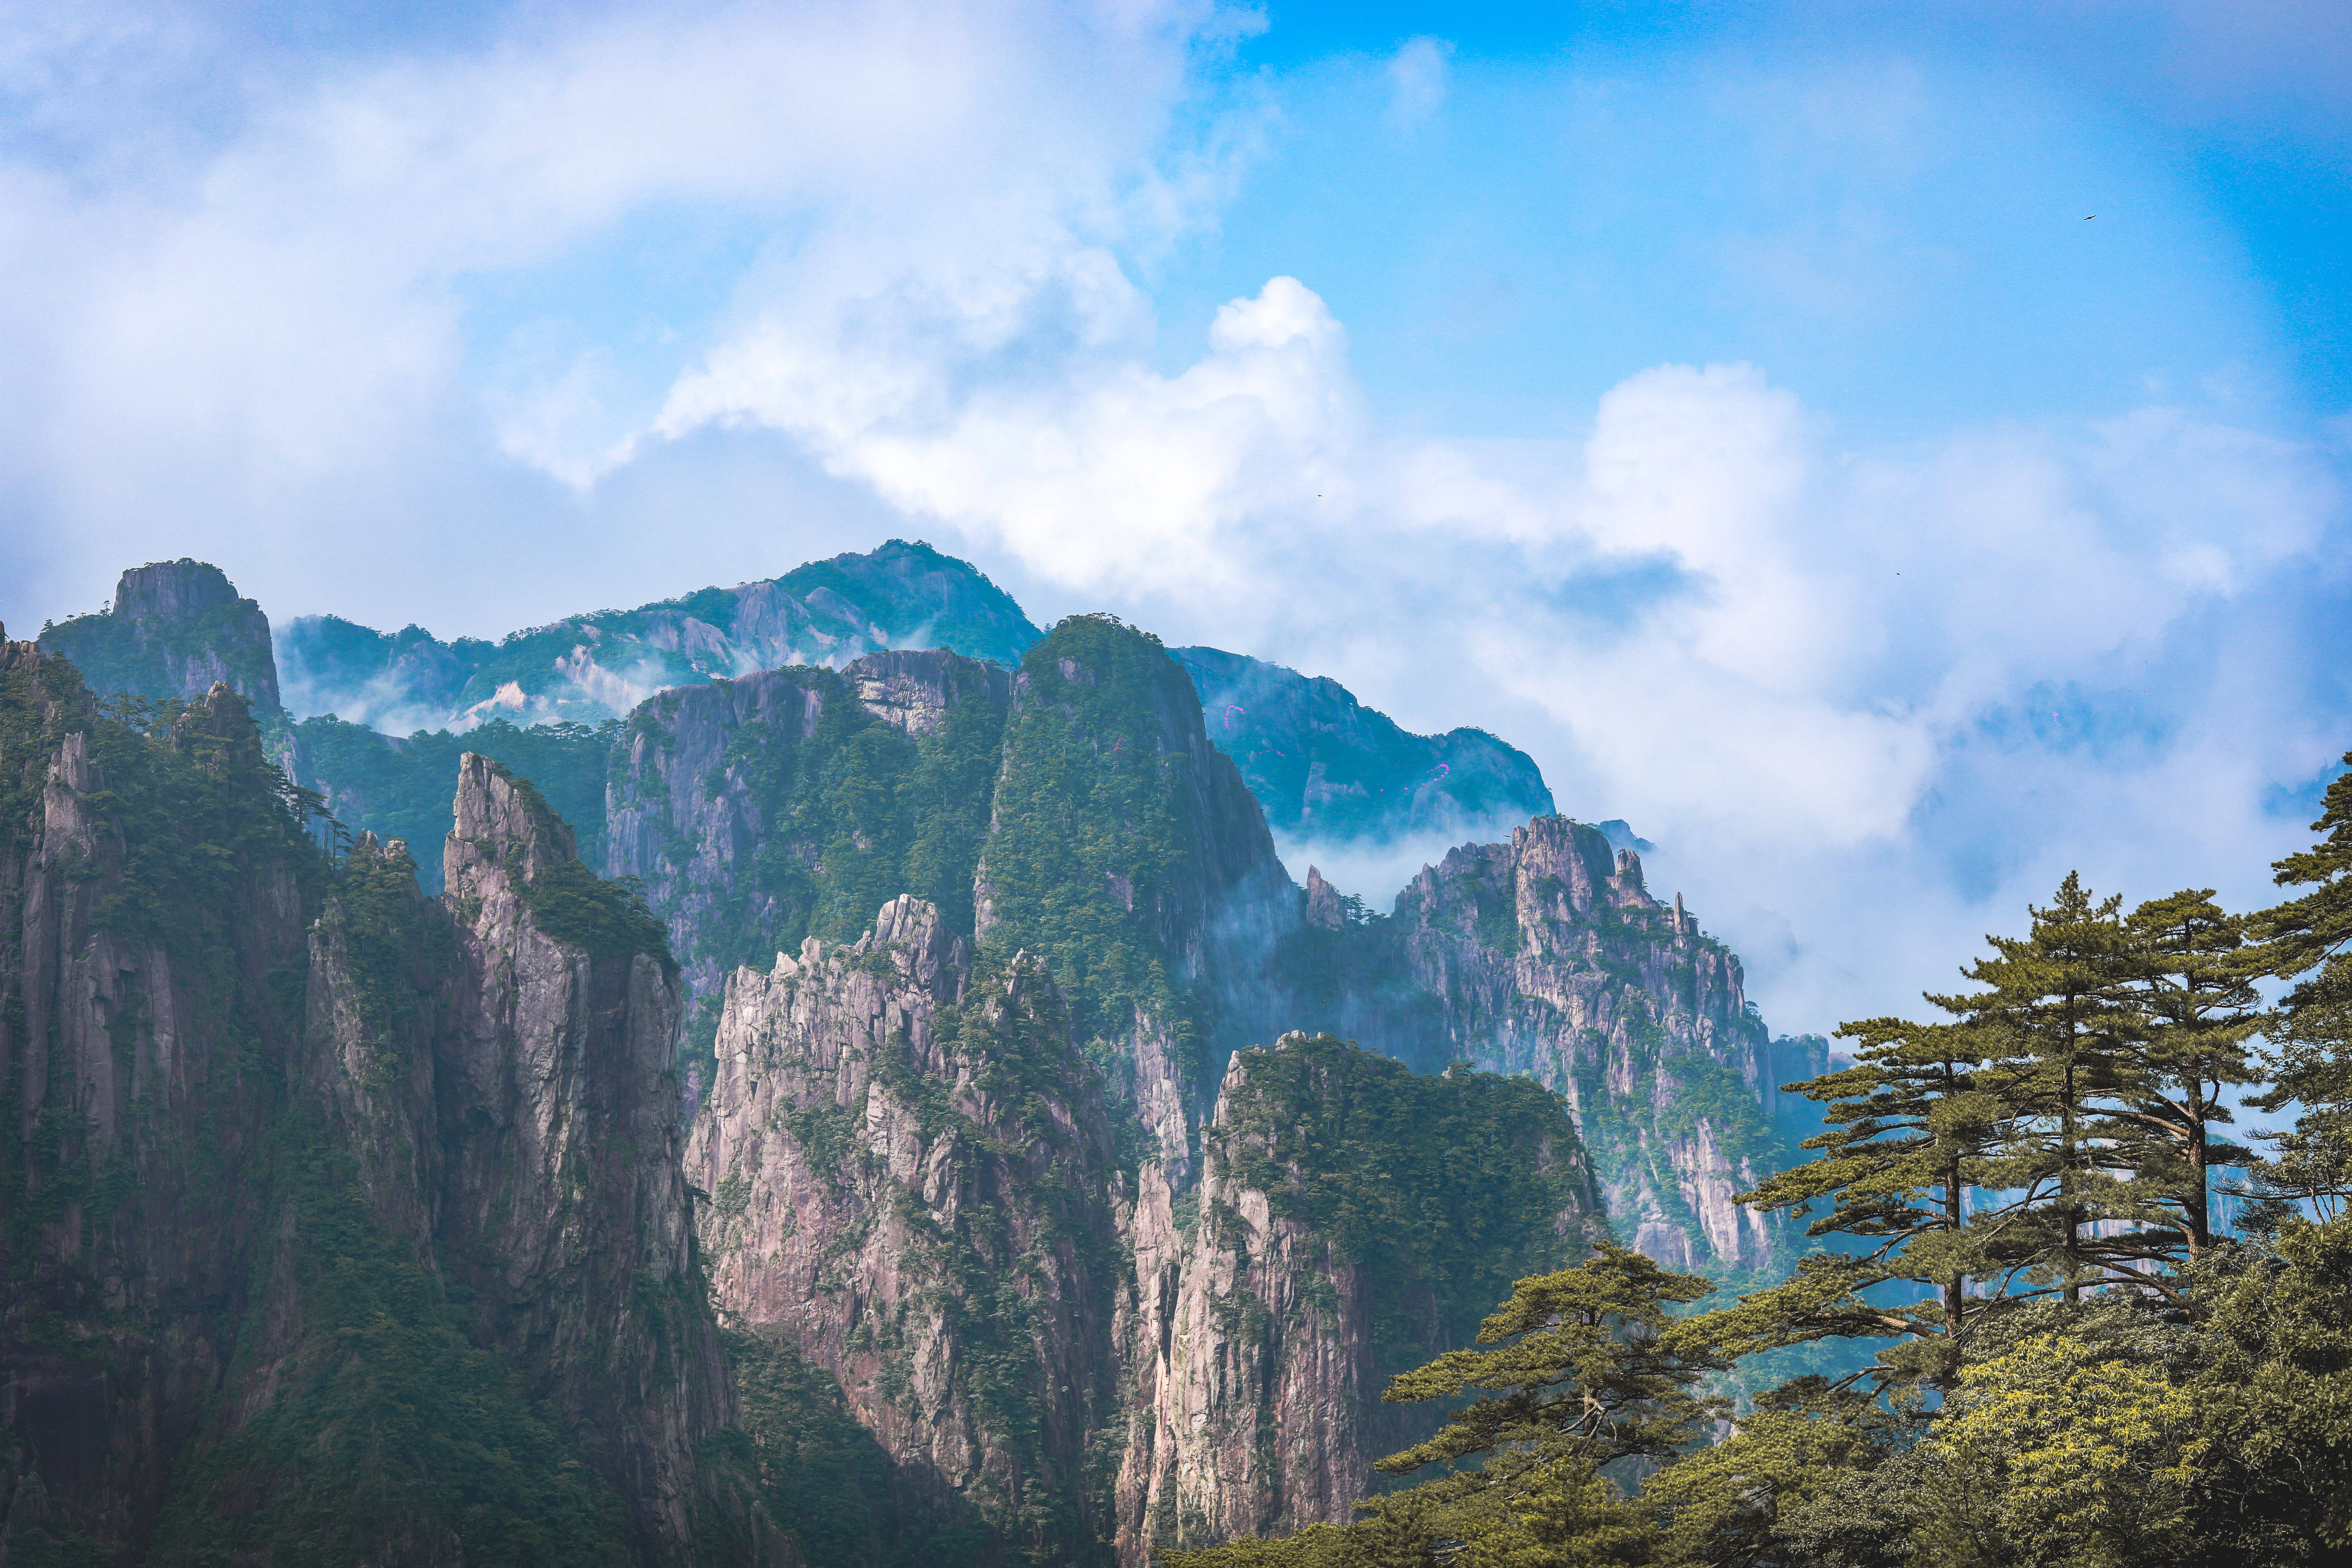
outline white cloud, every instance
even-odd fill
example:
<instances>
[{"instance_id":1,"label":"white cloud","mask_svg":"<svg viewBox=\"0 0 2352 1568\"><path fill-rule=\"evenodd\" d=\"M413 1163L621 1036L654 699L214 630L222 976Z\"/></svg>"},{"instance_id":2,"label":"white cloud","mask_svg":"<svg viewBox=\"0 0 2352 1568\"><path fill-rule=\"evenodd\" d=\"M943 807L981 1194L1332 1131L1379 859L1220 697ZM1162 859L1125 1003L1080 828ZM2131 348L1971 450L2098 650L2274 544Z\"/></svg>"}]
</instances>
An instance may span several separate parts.
<instances>
[{"instance_id":1,"label":"white cloud","mask_svg":"<svg viewBox=\"0 0 2352 1568\"><path fill-rule=\"evenodd\" d=\"M1219 310L1190 360L1160 345L1148 266L1211 226L1270 109L1239 96L1198 117L1200 66L1248 15L1171 4L739 6L547 19L475 48L242 72L192 23L54 35L0 60L0 78L70 150L0 156L1 468L14 496L0 593L11 616L90 605L124 563L186 552L215 556L275 611L331 609L399 624L420 597L489 633L587 606L772 573L903 528L956 544L1032 589L1031 608L1111 606L1179 641L1210 641L1330 674L1416 728L1478 723L1535 752L1571 814L1626 817L1666 847L1653 862L1749 951L1777 1022L1814 1024L1900 1000L2046 891L2073 859L2140 897L2273 843L2261 793L2332 756L2336 713L2283 671L2305 633L2276 624L2327 556L2341 499L2328 461L2289 442L2154 405L2102 422L1973 426L1897 446L1855 444L1757 364L1659 365L1623 378L1572 434L1506 441L1427 437L1386 422L1350 372L1347 330L1307 279L1277 276ZM1447 47L1420 38L1363 68L1397 129L1428 122L1449 92ZM1822 279L1765 278L1847 310L1891 252L1865 225L1834 246L1801 235L1790 254L1836 263ZM672 310L665 247L714 212L750 233L715 286L702 268ZM598 311L606 290L652 324L640 353ZM1916 93L1895 81L1864 118L1916 128ZM178 121L192 93L226 106L194 130ZM561 276L604 244L614 276Z\"/></svg>"},{"instance_id":2,"label":"white cloud","mask_svg":"<svg viewBox=\"0 0 2352 1568\"><path fill-rule=\"evenodd\" d=\"M1170 141L1205 52L1249 24L1199 0L1081 6L980 0L961 5L708 5L539 17L479 47L245 61L233 38L180 20L43 32L0 63L14 127L70 122L72 135L20 141L0 155L0 249L13 281L0 321L25 417L0 430L0 469L34 475L41 523L10 552L19 591L110 576L121 562L234 537L258 544L246 585L277 590L328 568L313 542L373 503L414 530L457 494L530 489L527 464L578 490L609 470L700 340L686 333L649 389L614 372L600 322L551 321L582 340L572 353L481 366L485 303L646 212L730 211L772 237L769 273L855 268L924 248L966 258L934 321L955 321L975 354L989 349L991 292L1010 309L1028 296L1005 283L1026 265L1053 271L1079 334L1149 332L1149 314L1102 245L1165 243L1156 228L1190 222L1215 185L1222 146ZM585 298L667 277L657 232L617 260L624 276L541 290ZM867 323L878 332L924 325L922 300L876 293ZM191 81L223 101L192 115ZM532 509L561 518L564 500L541 494ZM488 306L490 345L510 331ZM908 388L866 385L886 402Z\"/></svg>"},{"instance_id":3,"label":"white cloud","mask_svg":"<svg viewBox=\"0 0 2352 1568\"><path fill-rule=\"evenodd\" d=\"M1401 46L1387 64L1390 85L1389 121L1397 129L1410 131L1429 121L1443 107L1447 90L1452 44L1426 36L1412 37Z\"/></svg>"},{"instance_id":4,"label":"white cloud","mask_svg":"<svg viewBox=\"0 0 2352 1568\"><path fill-rule=\"evenodd\" d=\"M1382 426L1353 386L1340 323L1303 283L1283 277L1219 311L1201 356L1172 374L1148 367L1136 332L1048 330L1072 296L1103 302L1076 320L1118 320L1118 280L1066 238L1050 264L1004 268L992 289L913 260L887 289L931 311L920 331L878 331L868 295L796 287L673 392L662 429L745 420L785 431L899 507L1017 559L1033 580L1098 597L1171 634L1284 658L1429 727L1479 721L1535 751L1571 814L1627 816L1667 847L1663 873L1722 899L1725 929L1759 942L1759 985L1811 1024L1857 994L1938 981L1999 912L2048 894L2065 859L2145 869L2152 843L2260 839L2259 780L2294 775L2299 735L2258 736L2288 700L2168 685L2153 720L2131 711L2142 669L2162 657L2210 673L2214 633L2315 550L2342 498L2318 454L2156 406L2091 425L1974 428L1898 451L1844 451L1828 424L1754 365L1661 366L1630 377L1601 399L1584 438L1495 444L1432 440ZM2032 733L2025 708L2053 689L2093 716ZM2094 721L2157 730L2139 741L2063 732ZM1585 587L1606 602L1599 616L1565 608ZM1627 590L1646 564L1670 586ZM1895 919L1868 910L1874 896L1903 903ZM1956 815L1943 791L1974 795Z\"/></svg>"}]
</instances>

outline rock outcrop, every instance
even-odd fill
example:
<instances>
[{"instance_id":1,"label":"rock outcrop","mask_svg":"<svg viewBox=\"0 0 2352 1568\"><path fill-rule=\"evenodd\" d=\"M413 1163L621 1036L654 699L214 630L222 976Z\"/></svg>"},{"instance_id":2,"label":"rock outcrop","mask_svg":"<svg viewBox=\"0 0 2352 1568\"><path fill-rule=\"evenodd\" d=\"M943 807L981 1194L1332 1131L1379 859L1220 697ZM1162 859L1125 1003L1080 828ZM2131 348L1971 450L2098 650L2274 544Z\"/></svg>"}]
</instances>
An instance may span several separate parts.
<instances>
[{"instance_id":1,"label":"rock outcrop","mask_svg":"<svg viewBox=\"0 0 2352 1568\"><path fill-rule=\"evenodd\" d=\"M554 1558L669 1564L793 1562L716 1436L734 1413L692 1240L670 1072L678 996L656 923L567 856L569 835L524 786L469 760L448 850L456 892L436 905L419 898L404 846L363 837L331 866L287 808L246 702L220 683L157 736L98 712L70 665L13 644L0 653L0 1266L12 1286L0 1310L0 1559L283 1561L298 1552L384 1563L497 1559L526 1531Z\"/></svg>"},{"instance_id":2,"label":"rock outcrop","mask_svg":"<svg viewBox=\"0 0 2352 1568\"><path fill-rule=\"evenodd\" d=\"M266 1226L243 1173L268 1163L275 1105L252 1064L286 1060L300 1040L299 974L306 921L299 847L274 836L261 798L259 743L243 702L220 685L165 743L100 725L75 669L28 644L0 642L0 1424L11 1440L0 1460L1 1541L115 1552L143 1544L156 1528L179 1457L228 1384L239 1353L237 1322L254 1299L249 1267Z\"/></svg>"},{"instance_id":3,"label":"rock outcrop","mask_svg":"<svg viewBox=\"0 0 2352 1568\"><path fill-rule=\"evenodd\" d=\"M1451 1060L1532 1078L1564 1095L1574 1110L1621 1238L1672 1266L1741 1272L1772 1263L1777 1238L1765 1218L1731 1202L1768 1172L1759 1162L1780 1149L1777 1087L1790 1068L1773 1057L1769 1034L1745 1001L1739 961L1679 905L1661 902L1645 889L1638 855L1612 848L1598 828L1549 816L1515 830L1508 843L1458 847L1408 885L1389 920L1349 931L1334 973L1311 975L1300 1010L1318 1024L1432 1070Z\"/></svg>"},{"instance_id":4,"label":"rock outcrop","mask_svg":"<svg viewBox=\"0 0 2352 1568\"><path fill-rule=\"evenodd\" d=\"M732 1418L731 1398L694 1256L674 1068L681 994L660 930L578 862L572 833L529 787L470 753L461 763L453 828L444 847L445 904L457 922L457 976L436 1068L448 1177L441 1228L449 1264L477 1291L485 1324L533 1393L580 1423L592 1461L628 1500L647 1548L684 1561L693 1536L697 1444Z\"/></svg>"},{"instance_id":5,"label":"rock outcrop","mask_svg":"<svg viewBox=\"0 0 2352 1568\"><path fill-rule=\"evenodd\" d=\"M1331 1038L1289 1036L1273 1050L1236 1053L1220 1090L1198 1190L1174 1204L1159 1167L1145 1166L1130 1235L1138 1285L1120 1325L1137 1398L1118 1484L1120 1563L1140 1568L1153 1552L1346 1521L1370 1488L1372 1461L1434 1431L1436 1413L1380 1403L1389 1376L1467 1341L1515 1278L1562 1267L1580 1257L1602 1218L1589 1169L1559 1101L1525 1082L1467 1073L1431 1079Z\"/></svg>"},{"instance_id":6,"label":"rock outcrop","mask_svg":"<svg viewBox=\"0 0 2352 1568\"><path fill-rule=\"evenodd\" d=\"M712 1197L702 1224L719 1300L752 1332L792 1339L803 1357L836 1375L856 1415L912 1480L920 1504L976 1513L989 1529L970 1561L1104 1561L1110 1527L1107 1479L1089 1458L1089 1437L1112 1420L1116 1385L1109 1321L1119 1272L1113 1206L1118 1178L1098 1077L1071 1043L1064 1004L1045 967L1024 955L975 975L971 947L924 901L898 898L857 942L830 946L813 937L765 973L746 967L731 976L718 1035L718 1077L694 1131L688 1166Z\"/></svg>"},{"instance_id":7,"label":"rock outcrop","mask_svg":"<svg viewBox=\"0 0 2352 1568\"><path fill-rule=\"evenodd\" d=\"M976 876L977 930L983 945L1024 947L1047 958L1076 1002L1079 1036L1105 1042L1118 1097L1132 1108L1175 1187L1189 1185L1192 1147L1226 1055L1278 1033L1283 1001L1267 960L1300 920L1297 893L1280 864L1263 814L1230 760L1209 742L1189 680L1155 638L1103 616L1074 616L1059 624L1025 660L1016 679L985 849Z\"/></svg>"},{"instance_id":8,"label":"rock outcrop","mask_svg":"<svg viewBox=\"0 0 2352 1568\"><path fill-rule=\"evenodd\" d=\"M997 766L1011 678L1000 668L943 651L883 653L853 661L841 672L800 667L667 690L635 710L610 760L605 814L607 874L640 878L684 965L694 1050L688 1071L702 1076L726 979L738 966L796 949L809 934L835 943L860 935L882 900L909 891L935 904L953 931L972 933L972 881Z\"/></svg>"},{"instance_id":9,"label":"rock outcrop","mask_svg":"<svg viewBox=\"0 0 2352 1568\"><path fill-rule=\"evenodd\" d=\"M75 617L46 628L39 640L44 651L70 659L93 689L157 699L199 700L216 683L225 683L265 715L279 710L278 682L268 620L253 599L240 597L220 568L187 558L131 568L121 574L111 607L99 614Z\"/></svg>"}]
</instances>

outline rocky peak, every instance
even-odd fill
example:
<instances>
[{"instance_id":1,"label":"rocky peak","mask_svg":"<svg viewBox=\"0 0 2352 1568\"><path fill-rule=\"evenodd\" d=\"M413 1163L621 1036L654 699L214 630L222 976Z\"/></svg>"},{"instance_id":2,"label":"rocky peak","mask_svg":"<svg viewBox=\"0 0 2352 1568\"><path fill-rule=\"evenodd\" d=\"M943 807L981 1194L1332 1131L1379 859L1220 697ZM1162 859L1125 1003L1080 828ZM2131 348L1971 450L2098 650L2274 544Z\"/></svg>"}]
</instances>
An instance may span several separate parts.
<instances>
[{"instance_id":1,"label":"rocky peak","mask_svg":"<svg viewBox=\"0 0 2352 1568\"><path fill-rule=\"evenodd\" d=\"M1230 759L1209 743L1191 682L1155 637L1105 616L1068 616L1028 654L1014 682L986 845L974 882L976 929L985 949L1024 948L1044 957L1070 993L1079 1035L1109 1046L1118 1093L1136 1109L1174 1185L1187 1184L1190 1143L1229 1050L1261 1040L1281 1010L1266 968L1270 955L1300 921L1298 896L1278 859L1264 816Z\"/></svg>"},{"instance_id":2,"label":"rocky peak","mask_svg":"<svg viewBox=\"0 0 2352 1568\"><path fill-rule=\"evenodd\" d=\"M516 883L530 884L548 867L578 860L575 835L530 784L513 777L492 759L469 752L460 757L454 824L444 847L444 873L446 889L460 898L480 900Z\"/></svg>"},{"instance_id":3,"label":"rocky peak","mask_svg":"<svg viewBox=\"0 0 2352 1568\"><path fill-rule=\"evenodd\" d=\"M1344 930L1347 924L1345 912L1339 891L1320 875L1319 868L1310 865L1306 885L1303 921L1310 928L1335 931Z\"/></svg>"},{"instance_id":4,"label":"rocky peak","mask_svg":"<svg viewBox=\"0 0 2352 1568\"><path fill-rule=\"evenodd\" d=\"M842 672L861 703L876 716L912 737L938 731L954 705L977 699L1003 708L1009 700L1011 674L1003 668L942 650L895 650L867 655L850 663Z\"/></svg>"},{"instance_id":5,"label":"rocky peak","mask_svg":"<svg viewBox=\"0 0 2352 1568\"><path fill-rule=\"evenodd\" d=\"M1460 846L1408 884L1389 921L1322 938L1329 952L1298 969L1297 1016L1432 1071L1458 1058L1489 1070L1531 1076L1565 1097L1574 1110L1611 1209L1627 1240L1675 1267L1742 1270L1767 1266L1778 1243L1765 1221L1731 1200L1771 1166L1794 1123L1782 1114L1770 1040L1746 1004L1740 963L1679 903L1663 904L1646 889L1638 852L1617 847L1597 827L1549 815L1515 829L1507 843Z\"/></svg>"},{"instance_id":6,"label":"rocky peak","mask_svg":"<svg viewBox=\"0 0 2352 1568\"><path fill-rule=\"evenodd\" d=\"M1181 1220L1156 1169L1145 1167L1130 1230L1138 1279L1123 1332L1138 1400L1118 1482L1119 1561L1143 1568L1155 1552L1345 1521L1370 1487L1371 1460L1427 1436L1435 1411L1382 1405L1379 1392L1396 1372L1467 1342L1514 1279L1574 1262L1602 1221L1585 1158L1559 1100L1529 1083L1485 1074L1423 1075L1331 1037L1294 1036L1231 1058L1203 1142L1204 1173Z\"/></svg>"},{"instance_id":7,"label":"rocky peak","mask_svg":"<svg viewBox=\"0 0 2352 1568\"><path fill-rule=\"evenodd\" d=\"M837 1378L849 1407L910 1483L908 1503L946 1531L971 1521L955 1562L1100 1562L1111 1525L1099 1476L1089 1475L1089 1441L1113 1416L1114 1159L1099 1080L1069 1037L1066 1010L1045 966L1018 952L995 973L975 974L970 948L926 901L902 897L883 905L872 928L853 943L808 941L765 973L743 967L730 976L717 1039L718 1077L694 1126L687 1163L713 1202L701 1211L701 1234L719 1302L756 1336L789 1341L799 1354Z\"/></svg>"},{"instance_id":8,"label":"rocky peak","mask_svg":"<svg viewBox=\"0 0 2352 1568\"><path fill-rule=\"evenodd\" d=\"M281 706L268 620L255 602L240 596L219 567L184 558L128 569L121 574L110 612L69 619L44 630L42 647L70 658L98 692L126 692L152 699L194 699L224 681L257 708L274 714Z\"/></svg>"},{"instance_id":9,"label":"rocky peak","mask_svg":"<svg viewBox=\"0 0 2352 1568\"><path fill-rule=\"evenodd\" d=\"M205 611L239 603L240 597L227 577L218 567L184 557L173 562L149 563L124 571L121 575L112 605L113 614L160 624L190 623Z\"/></svg>"},{"instance_id":10,"label":"rocky peak","mask_svg":"<svg viewBox=\"0 0 2352 1568\"><path fill-rule=\"evenodd\" d=\"M173 725L170 736L174 748L184 752L202 742L219 742L242 762L257 764L261 761L260 733L247 702L224 681L215 681L199 700L179 714Z\"/></svg>"}]
</instances>

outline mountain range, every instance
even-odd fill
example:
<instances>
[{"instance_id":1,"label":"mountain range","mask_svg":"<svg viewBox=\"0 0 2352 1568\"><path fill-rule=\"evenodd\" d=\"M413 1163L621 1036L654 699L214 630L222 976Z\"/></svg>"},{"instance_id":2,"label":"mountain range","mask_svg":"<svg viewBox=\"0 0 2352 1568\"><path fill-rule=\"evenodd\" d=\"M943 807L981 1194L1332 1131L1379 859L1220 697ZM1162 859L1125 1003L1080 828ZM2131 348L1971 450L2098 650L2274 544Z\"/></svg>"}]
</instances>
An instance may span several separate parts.
<instances>
[{"instance_id":1,"label":"mountain range","mask_svg":"<svg viewBox=\"0 0 2352 1568\"><path fill-rule=\"evenodd\" d=\"M1467 1339L1515 1278L1564 1265L1602 1233L1731 1283L1785 1264L1796 1237L1732 1201L1811 1128L1776 1084L1822 1070L1822 1042L1772 1038L1744 997L1738 959L1647 886L1631 828L1562 817L1530 758L1477 730L1412 736L1333 682L1085 615L1041 630L970 564L897 541L769 580L477 641L309 617L281 633L214 567L185 560L127 571L109 612L55 624L0 661L0 1058L6 1066L0 1552L85 1552L132 1563L307 1563L331 1538L368 1563L1143 1563L1150 1552L1345 1518L1377 1458L1427 1433L1377 1396L1388 1375ZM1276 854L1277 850L1464 835L1381 912Z\"/></svg>"}]
</instances>

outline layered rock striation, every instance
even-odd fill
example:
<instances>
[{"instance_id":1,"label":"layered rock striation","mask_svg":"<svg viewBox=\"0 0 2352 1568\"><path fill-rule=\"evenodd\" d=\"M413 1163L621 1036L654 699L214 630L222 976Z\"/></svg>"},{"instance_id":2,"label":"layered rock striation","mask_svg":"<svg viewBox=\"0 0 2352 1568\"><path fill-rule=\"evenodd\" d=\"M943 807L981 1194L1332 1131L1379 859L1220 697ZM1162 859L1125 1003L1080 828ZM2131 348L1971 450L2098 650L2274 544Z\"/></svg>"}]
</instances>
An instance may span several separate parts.
<instances>
[{"instance_id":1,"label":"layered rock striation","mask_svg":"<svg viewBox=\"0 0 2352 1568\"><path fill-rule=\"evenodd\" d=\"M1066 1006L1045 966L1025 955L975 969L971 949L927 902L903 896L884 906L872 930L852 944L806 940L800 952L732 976L718 1035L718 1078L695 1129L688 1165L712 1197L702 1224L719 1300L752 1333L784 1340L838 1380L852 1410L908 1479L915 1501L948 1518L970 1513L985 1528L965 1544L966 1561L1105 1562L1111 1528L1108 1477L1089 1443L1116 1413L1110 1317L1121 1272L1114 1212L1119 1180L1098 1076L1070 1042Z\"/></svg>"}]
</instances>

